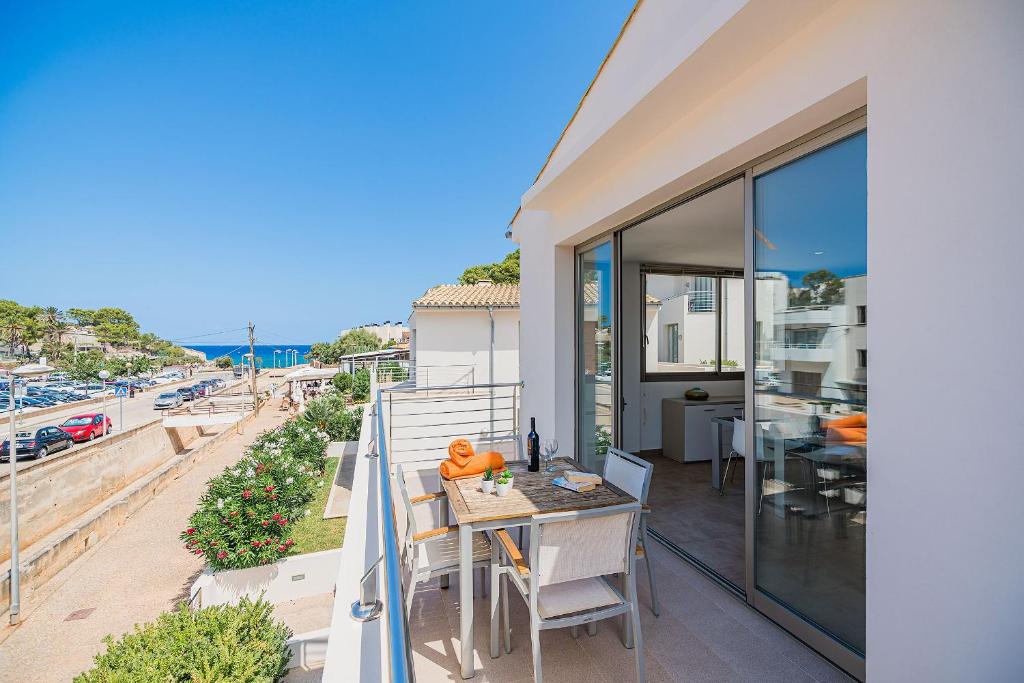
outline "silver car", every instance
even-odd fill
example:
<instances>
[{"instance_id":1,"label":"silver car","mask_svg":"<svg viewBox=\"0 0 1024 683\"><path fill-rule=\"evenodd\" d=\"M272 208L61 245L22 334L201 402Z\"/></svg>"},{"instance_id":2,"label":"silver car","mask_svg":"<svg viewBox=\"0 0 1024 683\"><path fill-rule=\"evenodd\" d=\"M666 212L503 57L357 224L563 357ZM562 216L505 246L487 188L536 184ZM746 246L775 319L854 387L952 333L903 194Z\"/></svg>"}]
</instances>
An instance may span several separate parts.
<instances>
[{"instance_id":1,"label":"silver car","mask_svg":"<svg viewBox=\"0 0 1024 683\"><path fill-rule=\"evenodd\" d=\"M182 396L176 392L168 392L166 393L161 393L154 401L154 409L159 410L180 407L183 403Z\"/></svg>"}]
</instances>

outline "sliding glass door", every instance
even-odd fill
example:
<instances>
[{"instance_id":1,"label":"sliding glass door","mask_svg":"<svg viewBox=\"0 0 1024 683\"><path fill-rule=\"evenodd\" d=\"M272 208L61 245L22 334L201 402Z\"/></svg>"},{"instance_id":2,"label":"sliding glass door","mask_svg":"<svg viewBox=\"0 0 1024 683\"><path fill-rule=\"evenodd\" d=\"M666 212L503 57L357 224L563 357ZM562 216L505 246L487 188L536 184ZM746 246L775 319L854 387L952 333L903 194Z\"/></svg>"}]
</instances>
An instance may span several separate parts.
<instances>
[{"instance_id":1,"label":"sliding glass door","mask_svg":"<svg viewBox=\"0 0 1024 683\"><path fill-rule=\"evenodd\" d=\"M576 307L577 329L577 363L576 374L577 396L577 457L583 465L592 471L602 472L606 451L614 442L616 396L614 378L616 369L613 330L615 318L613 268L613 245L610 239L578 254Z\"/></svg>"},{"instance_id":2,"label":"sliding glass door","mask_svg":"<svg viewBox=\"0 0 1024 683\"><path fill-rule=\"evenodd\" d=\"M780 614L779 620L851 670L844 657L863 656L865 645L865 575L867 419L867 134L855 124L834 132L812 150L795 150L773 164L753 170L754 324L750 332L754 348L752 439L757 457L751 511L754 522L754 573L760 608ZM822 631L833 639L831 647L822 639Z\"/></svg>"}]
</instances>

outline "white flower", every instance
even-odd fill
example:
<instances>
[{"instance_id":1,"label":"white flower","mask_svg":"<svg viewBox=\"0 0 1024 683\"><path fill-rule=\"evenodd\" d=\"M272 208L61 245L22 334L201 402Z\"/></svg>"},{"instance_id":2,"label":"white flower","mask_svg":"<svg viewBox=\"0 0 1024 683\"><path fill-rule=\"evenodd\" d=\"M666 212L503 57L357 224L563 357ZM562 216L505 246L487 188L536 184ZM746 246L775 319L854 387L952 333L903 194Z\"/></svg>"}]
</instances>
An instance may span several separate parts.
<instances>
[{"instance_id":1,"label":"white flower","mask_svg":"<svg viewBox=\"0 0 1024 683\"><path fill-rule=\"evenodd\" d=\"M291 484L294 482L294 478L292 477L288 477L285 482L287 484Z\"/></svg>"},{"instance_id":2,"label":"white flower","mask_svg":"<svg viewBox=\"0 0 1024 683\"><path fill-rule=\"evenodd\" d=\"M218 509L223 509L224 505L224 503L223 499L218 499L216 504Z\"/></svg>"},{"instance_id":3,"label":"white flower","mask_svg":"<svg viewBox=\"0 0 1024 683\"><path fill-rule=\"evenodd\" d=\"M310 509L306 509L304 513L304 516L308 516L311 514L311 510Z\"/></svg>"},{"instance_id":4,"label":"white flower","mask_svg":"<svg viewBox=\"0 0 1024 683\"><path fill-rule=\"evenodd\" d=\"M318 487L323 487L324 485L324 480L323 482L322 480L317 483Z\"/></svg>"},{"instance_id":5,"label":"white flower","mask_svg":"<svg viewBox=\"0 0 1024 683\"><path fill-rule=\"evenodd\" d=\"M251 469L247 469L245 473L246 477L250 478L254 477L255 473L253 469L249 468Z\"/></svg>"}]
</instances>

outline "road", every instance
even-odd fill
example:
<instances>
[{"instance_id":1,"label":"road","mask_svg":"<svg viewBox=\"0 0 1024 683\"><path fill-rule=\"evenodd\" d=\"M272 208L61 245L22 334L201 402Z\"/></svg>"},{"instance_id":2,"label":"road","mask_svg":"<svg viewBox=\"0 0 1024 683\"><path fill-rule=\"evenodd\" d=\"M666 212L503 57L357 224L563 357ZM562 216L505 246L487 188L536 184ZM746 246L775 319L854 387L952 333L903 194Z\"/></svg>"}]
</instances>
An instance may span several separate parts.
<instances>
[{"instance_id":1,"label":"road","mask_svg":"<svg viewBox=\"0 0 1024 683\"><path fill-rule=\"evenodd\" d=\"M148 388L145 392L137 392L134 398L123 398L123 425L120 421L119 399L115 397L107 397L107 413L114 424L110 437L116 435L121 431L131 429L161 419L161 412L153 408L154 401L160 393L191 384L206 378L219 377L226 380L228 384L224 391L245 383L245 380L234 380L229 371L220 373L200 373L183 382L164 384ZM37 417L32 413L28 413L18 422L16 427L18 431L52 425L56 426L71 416L86 413L102 413L102 403L80 402L76 404L70 404L66 409ZM280 382L279 377L271 377L271 373L265 372L258 376L258 388L263 389L271 382ZM34 466L44 460L28 460L21 456L18 462L18 471ZM9 424L5 415L0 429L0 441L8 438ZM81 448L87 443L92 444L98 443L103 439L97 439L92 442L77 443L68 451L59 451L56 456ZM0 467L7 468L7 463L1 463Z\"/></svg>"}]
</instances>

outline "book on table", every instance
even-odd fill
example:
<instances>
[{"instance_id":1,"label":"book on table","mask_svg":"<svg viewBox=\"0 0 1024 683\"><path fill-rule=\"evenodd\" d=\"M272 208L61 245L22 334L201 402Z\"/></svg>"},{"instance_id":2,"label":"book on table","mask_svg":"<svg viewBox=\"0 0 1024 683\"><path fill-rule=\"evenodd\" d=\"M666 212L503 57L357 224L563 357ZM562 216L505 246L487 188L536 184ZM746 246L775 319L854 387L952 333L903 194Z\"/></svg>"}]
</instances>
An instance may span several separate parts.
<instances>
[{"instance_id":1,"label":"book on table","mask_svg":"<svg viewBox=\"0 0 1024 683\"><path fill-rule=\"evenodd\" d=\"M595 484L587 482L576 482L568 480L565 476L560 476L551 481L554 485L579 493L592 491L596 488Z\"/></svg>"},{"instance_id":2,"label":"book on table","mask_svg":"<svg viewBox=\"0 0 1024 683\"><path fill-rule=\"evenodd\" d=\"M565 470L562 474L567 481L578 483L592 484L595 486L602 484L603 480L601 476L596 474L586 472L582 472L574 470Z\"/></svg>"}]
</instances>

